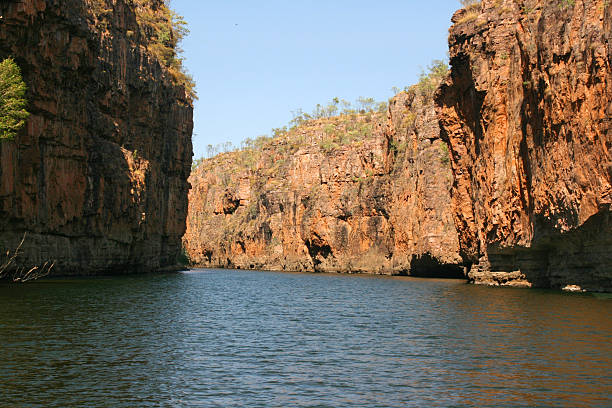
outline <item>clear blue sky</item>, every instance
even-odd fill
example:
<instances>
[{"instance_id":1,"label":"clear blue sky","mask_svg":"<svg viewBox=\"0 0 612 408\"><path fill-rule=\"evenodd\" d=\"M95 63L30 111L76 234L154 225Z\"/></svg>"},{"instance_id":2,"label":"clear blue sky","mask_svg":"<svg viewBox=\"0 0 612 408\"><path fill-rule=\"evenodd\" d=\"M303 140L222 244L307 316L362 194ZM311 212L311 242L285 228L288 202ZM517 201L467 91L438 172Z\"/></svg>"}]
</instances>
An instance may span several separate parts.
<instances>
[{"instance_id":1,"label":"clear blue sky","mask_svg":"<svg viewBox=\"0 0 612 408\"><path fill-rule=\"evenodd\" d=\"M207 145L230 141L237 145L246 138L270 133L271 129L285 125L293 118L291 112L299 108L309 113L317 103L326 104L335 96L351 101L361 96L374 98L379 102L392 96L392 86L402 87L415 83L419 74L432 60L446 58L448 30L451 16L461 6L458 0L417 1L413 0L304 0L300 1L282 0L222 0L216 1L172 0L170 6L187 20L191 33L183 42L185 65L196 81L199 99L194 105L194 159L205 155Z\"/></svg>"}]
</instances>

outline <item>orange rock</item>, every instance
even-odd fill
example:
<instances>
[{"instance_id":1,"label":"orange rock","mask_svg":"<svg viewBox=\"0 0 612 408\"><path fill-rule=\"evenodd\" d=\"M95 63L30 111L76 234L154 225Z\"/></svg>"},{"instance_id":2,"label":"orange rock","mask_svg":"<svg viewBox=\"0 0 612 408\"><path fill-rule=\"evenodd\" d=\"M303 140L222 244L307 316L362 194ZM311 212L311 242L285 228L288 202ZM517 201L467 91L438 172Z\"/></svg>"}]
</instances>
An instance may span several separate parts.
<instances>
[{"instance_id":1,"label":"orange rock","mask_svg":"<svg viewBox=\"0 0 612 408\"><path fill-rule=\"evenodd\" d=\"M269 142L262 150L228 153L204 161L192 174L187 227L184 245L192 261L201 266L275 270L424 275L435 274L461 276L463 272L450 204L451 173L446 150L440 138L432 100L413 94L402 93L393 99L388 114L348 115L309 122ZM403 120L410 114L414 121Z\"/></svg>"},{"instance_id":2,"label":"orange rock","mask_svg":"<svg viewBox=\"0 0 612 408\"><path fill-rule=\"evenodd\" d=\"M477 18L467 18L464 10L454 16L449 38L451 73L437 94L437 113L443 128L443 137L449 142L454 179L452 196L463 259L473 264L469 277L476 282L490 283L511 282L513 275L537 286L561 287L575 283L591 290L612 290L612 230L610 222L611 186L610 172L612 136L609 125L612 114L612 79L610 39L612 35L612 7L609 2L586 0L564 5L552 0L538 2L531 8L512 3L484 0L478 8Z\"/></svg>"}]
</instances>

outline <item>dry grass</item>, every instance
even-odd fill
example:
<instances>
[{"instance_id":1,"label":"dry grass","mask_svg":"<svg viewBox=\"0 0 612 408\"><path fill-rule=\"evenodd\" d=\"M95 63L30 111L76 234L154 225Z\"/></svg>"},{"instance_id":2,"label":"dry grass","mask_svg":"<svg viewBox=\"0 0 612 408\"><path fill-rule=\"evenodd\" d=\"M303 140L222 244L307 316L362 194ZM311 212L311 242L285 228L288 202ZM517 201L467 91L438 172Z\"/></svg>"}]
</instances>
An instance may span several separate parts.
<instances>
[{"instance_id":1,"label":"dry grass","mask_svg":"<svg viewBox=\"0 0 612 408\"><path fill-rule=\"evenodd\" d=\"M465 14L457 21L457 24L462 24L476 20L480 14L481 1L471 0L461 0L462 5L463 5L465 10Z\"/></svg>"}]
</instances>

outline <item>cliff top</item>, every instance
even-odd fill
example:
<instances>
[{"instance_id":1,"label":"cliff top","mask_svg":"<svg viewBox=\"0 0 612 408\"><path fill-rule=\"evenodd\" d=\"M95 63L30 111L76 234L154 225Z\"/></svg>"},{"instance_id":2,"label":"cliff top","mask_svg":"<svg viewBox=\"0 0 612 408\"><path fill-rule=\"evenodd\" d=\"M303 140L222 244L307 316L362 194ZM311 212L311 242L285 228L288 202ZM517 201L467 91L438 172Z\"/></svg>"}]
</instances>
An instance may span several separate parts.
<instances>
[{"instance_id":1,"label":"cliff top","mask_svg":"<svg viewBox=\"0 0 612 408\"><path fill-rule=\"evenodd\" d=\"M260 170L264 167L279 167L287 157L299 151L331 155L351 147L355 147L384 133L390 114L389 110L402 109L402 115L394 115L393 126L397 129L407 129L423 118L419 118L415 107L432 101L435 90L448 71L448 66L444 61L435 60L421 76L417 83L400 91L387 102L377 102L372 98L360 98L353 104L343 99L335 98L326 106L317 105L313 112L305 113L299 110L294 114L294 118L290 123L291 127L276 128L272 130L272 136L262 135L254 139L248 138L243 142L240 148L236 148L230 143L218 146L209 145L209 158L202 158L194 161L193 174L202 175L216 167L225 172ZM391 141L390 150L397 150L403 148L395 141ZM263 153L274 161L260 161ZM401 117L401 122L396 121Z\"/></svg>"},{"instance_id":2,"label":"cliff top","mask_svg":"<svg viewBox=\"0 0 612 408\"><path fill-rule=\"evenodd\" d=\"M87 0L87 10L90 17L89 25L104 33L110 33L113 29L124 31L127 39L143 45L159 62L162 67L166 70L173 82L185 88L186 93L190 101L197 98L194 80L187 72L183 65L182 50L180 46L182 40L189 32L186 21L169 7L169 0L124 0L126 5L131 12L122 15L121 8L109 0ZM136 21L131 21L133 16Z\"/></svg>"},{"instance_id":3,"label":"cliff top","mask_svg":"<svg viewBox=\"0 0 612 408\"><path fill-rule=\"evenodd\" d=\"M285 128L275 129L273 136L260 136L254 139L247 139L240 149L221 153L211 158L198 160L195 164L194 175L203 175L214 170L229 173L255 172L265 174L280 174L289 157L301 151L305 153L318 153L326 155L331 155L340 150L363 143L367 140L371 140L382 131L382 123L386 117L386 113L369 111L362 113L347 113L336 116L305 120L289 129Z\"/></svg>"}]
</instances>

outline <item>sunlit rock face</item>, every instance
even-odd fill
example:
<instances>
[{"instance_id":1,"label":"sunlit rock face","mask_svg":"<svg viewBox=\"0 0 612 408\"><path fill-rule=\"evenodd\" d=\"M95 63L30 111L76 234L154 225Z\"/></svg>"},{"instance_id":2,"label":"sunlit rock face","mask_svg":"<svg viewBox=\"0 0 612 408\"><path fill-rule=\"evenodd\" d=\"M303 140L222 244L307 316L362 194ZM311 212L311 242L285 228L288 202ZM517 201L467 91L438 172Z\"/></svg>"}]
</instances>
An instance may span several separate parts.
<instances>
[{"instance_id":1,"label":"sunlit rock face","mask_svg":"<svg viewBox=\"0 0 612 408\"><path fill-rule=\"evenodd\" d=\"M562 287L576 285L589 290L612 290L612 232L610 220L612 161L610 151L612 139L610 123L612 116L612 4L607 1L593 0L561 1L504 1L484 0L481 4L455 14L449 38L451 73L436 96L437 114L443 128L442 137L449 142L454 179L452 198L462 257L472 265L469 275L472 280L481 283Z\"/></svg>"},{"instance_id":2,"label":"sunlit rock face","mask_svg":"<svg viewBox=\"0 0 612 408\"><path fill-rule=\"evenodd\" d=\"M226 153L205 161L192 173L187 228L184 244L192 263L202 266L276 270L448 276L463 276L459 246L451 209L450 192L452 180L447 148L441 139L432 99L413 91L401 93L391 100L387 113L345 115L308 122L270 141L259 151Z\"/></svg>"},{"instance_id":3,"label":"sunlit rock face","mask_svg":"<svg viewBox=\"0 0 612 408\"><path fill-rule=\"evenodd\" d=\"M12 56L21 68L28 90L30 117L24 130L12 141L0 141L0 250L13 250L26 233L16 266L31 267L51 260L56 274L118 273L154 270L174 265L180 250L187 209L188 178L191 160L192 109L190 100L182 87L176 86L158 62L143 46L144 38L139 34L133 5L123 0L97 1L107 17L102 23L94 18L87 2L74 0L45 1L43 0L4 1L0 5L0 58ZM152 1L149 7L158 7L160 2Z\"/></svg>"}]
</instances>

